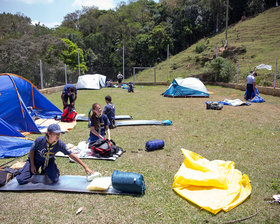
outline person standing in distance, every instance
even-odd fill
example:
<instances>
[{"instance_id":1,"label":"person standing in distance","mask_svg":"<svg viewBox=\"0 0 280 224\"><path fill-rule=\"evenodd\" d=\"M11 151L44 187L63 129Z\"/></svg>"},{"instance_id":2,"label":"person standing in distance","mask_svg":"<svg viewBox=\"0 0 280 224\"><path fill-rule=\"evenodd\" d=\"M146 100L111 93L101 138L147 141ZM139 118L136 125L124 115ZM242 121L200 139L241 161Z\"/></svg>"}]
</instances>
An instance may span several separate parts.
<instances>
[{"instance_id":1,"label":"person standing in distance","mask_svg":"<svg viewBox=\"0 0 280 224\"><path fill-rule=\"evenodd\" d=\"M123 76L119 70L118 76L117 74L118 84L119 89L121 87L122 79L123 81Z\"/></svg>"},{"instance_id":2,"label":"person standing in distance","mask_svg":"<svg viewBox=\"0 0 280 224\"><path fill-rule=\"evenodd\" d=\"M77 98L77 91L76 87L72 84L66 84L63 89L61 96L61 97L63 104L64 110L67 106L68 105L72 106L73 107L75 106L75 102ZM69 105L68 103L68 98L69 100Z\"/></svg>"},{"instance_id":3,"label":"person standing in distance","mask_svg":"<svg viewBox=\"0 0 280 224\"><path fill-rule=\"evenodd\" d=\"M255 84L255 78L257 75L256 71L255 73L256 67L253 72L252 70L249 75L247 77L247 85L245 99L248 100L252 99L253 93L255 94L253 95L256 95Z\"/></svg>"}]
</instances>

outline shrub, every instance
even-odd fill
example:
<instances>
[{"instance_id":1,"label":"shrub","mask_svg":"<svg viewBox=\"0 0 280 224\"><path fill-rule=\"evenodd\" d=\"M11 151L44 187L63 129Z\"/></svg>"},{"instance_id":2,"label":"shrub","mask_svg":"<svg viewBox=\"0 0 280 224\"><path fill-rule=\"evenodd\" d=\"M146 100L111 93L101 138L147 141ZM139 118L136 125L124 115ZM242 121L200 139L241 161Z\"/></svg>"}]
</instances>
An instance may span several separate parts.
<instances>
[{"instance_id":1,"label":"shrub","mask_svg":"<svg viewBox=\"0 0 280 224\"><path fill-rule=\"evenodd\" d=\"M260 85L261 81L261 77L260 76L256 76L258 77L255 77L255 83L258 85Z\"/></svg>"},{"instance_id":2,"label":"shrub","mask_svg":"<svg viewBox=\"0 0 280 224\"><path fill-rule=\"evenodd\" d=\"M272 82L264 80L263 82L263 86L272 86Z\"/></svg>"},{"instance_id":3,"label":"shrub","mask_svg":"<svg viewBox=\"0 0 280 224\"><path fill-rule=\"evenodd\" d=\"M173 63L171 67L173 70L176 70L178 67L176 63Z\"/></svg>"},{"instance_id":4,"label":"shrub","mask_svg":"<svg viewBox=\"0 0 280 224\"><path fill-rule=\"evenodd\" d=\"M231 61L227 59L221 57L217 57L217 58L212 60L206 64L208 72L210 72L212 75L212 81L224 82L228 82L232 80L236 73L236 68L235 64Z\"/></svg>"},{"instance_id":5,"label":"shrub","mask_svg":"<svg viewBox=\"0 0 280 224\"><path fill-rule=\"evenodd\" d=\"M203 43L200 43L196 45L196 47L195 51L198 53L200 53L204 51L206 47L207 46Z\"/></svg>"}]
</instances>

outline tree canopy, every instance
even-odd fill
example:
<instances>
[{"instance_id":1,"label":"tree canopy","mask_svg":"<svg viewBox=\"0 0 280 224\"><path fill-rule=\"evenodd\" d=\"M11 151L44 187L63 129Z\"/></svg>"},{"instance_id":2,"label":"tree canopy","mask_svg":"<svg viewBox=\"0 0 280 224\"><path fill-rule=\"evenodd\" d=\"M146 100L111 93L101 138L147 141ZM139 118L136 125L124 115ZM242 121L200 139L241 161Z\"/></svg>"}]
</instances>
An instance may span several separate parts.
<instances>
[{"instance_id":1,"label":"tree canopy","mask_svg":"<svg viewBox=\"0 0 280 224\"><path fill-rule=\"evenodd\" d=\"M184 50L200 39L222 31L225 26L225 18L226 0L161 0L158 4L151 0L136 0L126 3L122 2L115 10L100 10L95 7L87 7L65 15L62 24L54 29L50 29L40 24L32 25L31 19L22 14L0 14L0 71L19 74L38 84L39 61L42 60L47 80L45 86L51 86L64 81L64 64L68 66L68 71L73 82L77 81L78 59L78 49L79 51L80 67L81 73L98 73L103 74L114 80L116 76L117 71L122 70L123 56L123 49L125 53L125 71L126 77L132 75L132 66L139 66L145 67L154 65L165 59L168 44L172 55ZM273 6L273 0L230 0L229 5L229 25L238 22L242 16L253 16Z\"/></svg>"}]
</instances>

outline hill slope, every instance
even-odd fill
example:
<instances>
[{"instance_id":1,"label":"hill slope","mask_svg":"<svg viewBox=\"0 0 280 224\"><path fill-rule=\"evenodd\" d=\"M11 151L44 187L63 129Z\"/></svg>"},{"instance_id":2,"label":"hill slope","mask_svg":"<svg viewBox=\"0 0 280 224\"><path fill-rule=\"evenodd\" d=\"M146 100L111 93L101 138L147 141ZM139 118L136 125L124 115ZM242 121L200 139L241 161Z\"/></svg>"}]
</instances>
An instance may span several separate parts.
<instances>
[{"instance_id":1,"label":"hill slope","mask_svg":"<svg viewBox=\"0 0 280 224\"><path fill-rule=\"evenodd\" d=\"M228 28L228 38L229 49L231 52L230 59L236 64L236 68L239 63L239 82L245 82L248 72L256 66L260 64L268 64L273 66L272 71L264 70L258 70L258 85L273 85L273 80L275 69L275 62L277 57L280 58L280 7L276 7L268 10L254 18L248 18ZM225 38L225 31L212 37L203 39L182 52L169 58L169 63L168 80L171 81L177 77L185 77L197 75L203 73L207 73L205 62L215 58L216 54L216 45L218 49L218 55L222 55ZM167 62L165 61L156 66L156 81L167 81ZM152 82L154 79L152 70L146 70L136 75L136 81L148 81ZM205 45L205 50L200 53L196 52L195 47ZM277 75L279 81L279 66L279 62ZM236 80L237 76L232 79Z\"/></svg>"}]
</instances>

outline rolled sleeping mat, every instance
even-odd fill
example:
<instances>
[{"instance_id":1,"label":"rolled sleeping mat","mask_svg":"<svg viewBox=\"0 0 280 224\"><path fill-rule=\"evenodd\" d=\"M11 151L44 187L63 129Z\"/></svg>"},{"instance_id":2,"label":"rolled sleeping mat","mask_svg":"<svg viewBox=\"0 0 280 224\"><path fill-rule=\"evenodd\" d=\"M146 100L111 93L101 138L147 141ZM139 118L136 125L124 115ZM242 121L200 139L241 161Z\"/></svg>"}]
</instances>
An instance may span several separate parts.
<instances>
[{"instance_id":1,"label":"rolled sleeping mat","mask_svg":"<svg viewBox=\"0 0 280 224\"><path fill-rule=\"evenodd\" d=\"M160 139L156 140L154 140L146 142L146 145L145 146L147 151L153 151L158 149L162 149L164 146L164 141Z\"/></svg>"},{"instance_id":2,"label":"rolled sleeping mat","mask_svg":"<svg viewBox=\"0 0 280 224\"><path fill-rule=\"evenodd\" d=\"M142 174L125 172L114 170L113 174L112 175L112 184L113 188L119 191L124 192L141 194L145 194L144 193L146 189L143 175Z\"/></svg>"}]
</instances>

